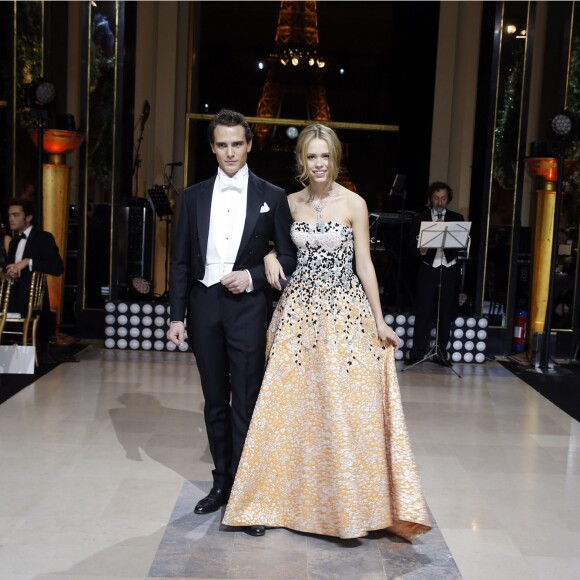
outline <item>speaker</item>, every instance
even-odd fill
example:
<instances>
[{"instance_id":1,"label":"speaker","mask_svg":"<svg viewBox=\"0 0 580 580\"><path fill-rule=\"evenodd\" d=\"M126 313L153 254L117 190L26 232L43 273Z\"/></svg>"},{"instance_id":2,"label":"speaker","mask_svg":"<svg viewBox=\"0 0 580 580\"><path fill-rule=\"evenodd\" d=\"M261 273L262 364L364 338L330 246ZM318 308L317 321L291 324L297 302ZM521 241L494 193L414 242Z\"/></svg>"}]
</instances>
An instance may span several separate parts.
<instances>
[{"instance_id":1,"label":"speaker","mask_svg":"<svg viewBox=\"0 0 580 580\"><path fill-rule=\"evenodd\" d=\"M153 242L154 215L151 206L145 198L134 197L129 199L127 205L122 208L122 217L120 221L119 244L121 272L120 280L124 285L129 286L132 279L136 277L152 280L153 276L152 268L154 251Z\"/></svg>"}]
</instances>

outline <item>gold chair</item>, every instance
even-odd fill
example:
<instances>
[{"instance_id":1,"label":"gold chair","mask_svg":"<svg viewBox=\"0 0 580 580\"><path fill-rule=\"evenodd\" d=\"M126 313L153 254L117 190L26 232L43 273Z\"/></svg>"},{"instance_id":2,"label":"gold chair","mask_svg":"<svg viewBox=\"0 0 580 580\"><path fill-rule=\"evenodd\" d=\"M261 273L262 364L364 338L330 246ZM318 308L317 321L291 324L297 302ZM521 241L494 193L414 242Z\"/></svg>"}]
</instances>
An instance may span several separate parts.
<instances>
[{"instance_id":1,"label":"gold chair","mask_svg":"<svg viewBox=\"0 0 580 580\"><path fill-rule=\"evenodd\" d=\"M26 345L32 344L36 348L36 339L37 329L42 310L47 281L47 274L36 271L32 273L29 291L29 296L28 305L26 313L15 314L7 312L10 289L6 290L8 295L6 301L2 301L3 309L3 319L0 334L0 342L6 335L17 336L22 336L21 340L16 341L17 344ZM2 298L4 299L4 281L2 281L3 294ZM38 357L35 353L35 360L37 366L38 364Z\"/></svg>"},{"instance_id":2,"label":"gold chair","mask_svg":"<svg viewBox=\"0 0 580 580\"><path fill-rule=\"evenodd\" d=\"M0 270L0 344L2 340L2 336L6 322L8 310L11 289L12 285L12 281L10 277L4 272Z\"/></svg>"}]
</instances>

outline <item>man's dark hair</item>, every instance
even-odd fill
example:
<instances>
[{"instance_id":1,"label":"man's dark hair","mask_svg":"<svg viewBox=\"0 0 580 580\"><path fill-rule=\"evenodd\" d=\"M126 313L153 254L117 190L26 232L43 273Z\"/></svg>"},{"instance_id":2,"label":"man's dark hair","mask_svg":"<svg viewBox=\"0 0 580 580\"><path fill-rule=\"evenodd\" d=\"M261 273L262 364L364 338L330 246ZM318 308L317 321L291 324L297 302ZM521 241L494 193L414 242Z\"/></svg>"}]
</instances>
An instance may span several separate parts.
<instances>
[{"instance_id":1,"label":"man's dark hair","mask_svg":"<svg viewBox=\"0 0 580 580\"><path fill-rule=\"evenodd\" d=\"M24 212L25 216L35 216L35 209L34 204L29 201L24 199L20 199L15 197L8 201L7 206L9 208L12 206L20 206Z\"/></svg>"},{"instance_id":2,"label":"man's dark hair","mask_svg":"<svg viewBox=\"0 0 580 580\"><path fill-rule=\"evenodd\" d=\"M435 191L442 190L446 190L448 195L448 202L451 202L453 198L453 191L451 187L447 183L440 181L436 181L431 183L428 187L427 192L427 203L431 206L431 198Z\"/></svg>"},{"instance_id":3,"label":"man's dark hair","mask_svg":"<svg viewBox=\"0 0 580 580\"><path fill-rule=\"evenodd\" d=\"M222 109L213 118L208 127L208 138L210 145L214 145L214 134L215 128L219 125L227 126L231 127L241 125L244 129L246 142L248 143L252 140L253 136L252 130L242 114L232 110Z\"/></svg>"}]
</instances>

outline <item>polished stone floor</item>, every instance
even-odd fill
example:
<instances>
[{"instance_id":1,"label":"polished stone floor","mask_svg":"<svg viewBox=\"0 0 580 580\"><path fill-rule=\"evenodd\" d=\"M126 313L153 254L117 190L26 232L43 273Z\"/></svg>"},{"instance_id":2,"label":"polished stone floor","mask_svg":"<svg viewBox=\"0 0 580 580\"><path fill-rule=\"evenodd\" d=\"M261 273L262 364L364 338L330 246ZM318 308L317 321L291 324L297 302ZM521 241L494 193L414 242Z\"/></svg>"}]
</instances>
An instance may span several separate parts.
<instances>
[{"instance_id":1,"label":"polished stone floor","mask_svg":"<svg viewBox=\"0 0 580 580\"><path fill-rule=\"evenodd\" d=\"M180 353L105 350L94 344L78 355L79 363L64 363L0 405L0 580L138 580L148 578L316 578L526 580L580 578L580 425L496 362L456 366L462 376L428 362L399 373L406 417L426 499L436 524L434 530L411 545L385 533L374 533L361 540L344 541L283 530L270 530L260 539L220 525L220 513L196 517L190 510L210 486L211 465L205 435L199 379L191 355Z\"/></svg>"}]
</instances>

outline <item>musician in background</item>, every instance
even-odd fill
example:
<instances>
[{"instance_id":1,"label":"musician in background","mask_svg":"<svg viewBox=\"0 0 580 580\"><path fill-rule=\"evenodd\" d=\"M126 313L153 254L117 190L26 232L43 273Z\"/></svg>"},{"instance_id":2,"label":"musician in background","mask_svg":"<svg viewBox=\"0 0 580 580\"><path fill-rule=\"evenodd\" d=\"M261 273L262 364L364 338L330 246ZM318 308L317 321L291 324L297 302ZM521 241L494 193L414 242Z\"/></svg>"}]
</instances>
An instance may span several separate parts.
<instances>
[{"instance_id":1,"label":"musician in background","mask_svg":"<svg viewBox=\"0 0 580 580\"><path fill-rule=\"evenodd\" d=\"M427 191L427 207L415 216L411 230L411 255L418 260L415 303L416 307L413 341L413 345L405 365L415 364L423 359L429 347L430 331L437 322L439 291L439 284L441 279L441 296L439 308L439 338L438 343L440 354L434 355L432 361L444 366L451 366L452 364L447 355L447 347L449 339L451 321L456 317L459 303L460 277L460 268L457 249L421 249L417 247L421 222L436 221L455 222L464 220L464 216L447 208L453 197L452 187L443 182L437 181L430 184Z\"/></svg>"}]
</instances>

